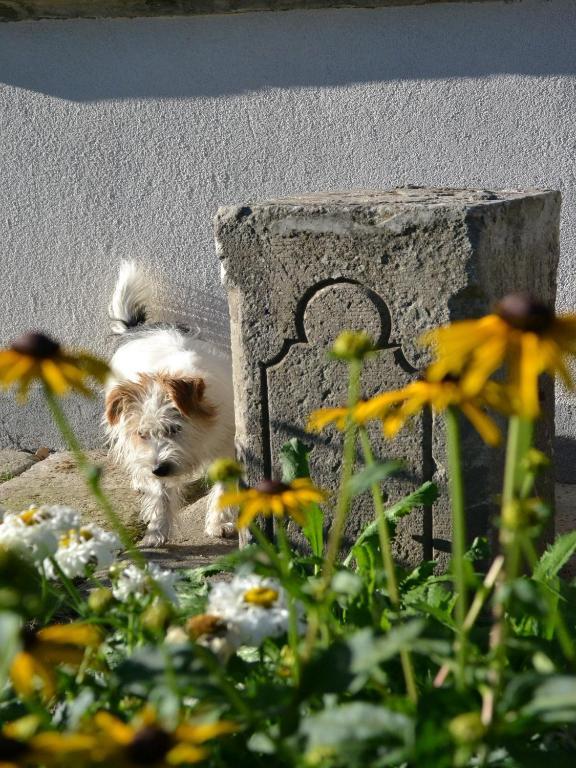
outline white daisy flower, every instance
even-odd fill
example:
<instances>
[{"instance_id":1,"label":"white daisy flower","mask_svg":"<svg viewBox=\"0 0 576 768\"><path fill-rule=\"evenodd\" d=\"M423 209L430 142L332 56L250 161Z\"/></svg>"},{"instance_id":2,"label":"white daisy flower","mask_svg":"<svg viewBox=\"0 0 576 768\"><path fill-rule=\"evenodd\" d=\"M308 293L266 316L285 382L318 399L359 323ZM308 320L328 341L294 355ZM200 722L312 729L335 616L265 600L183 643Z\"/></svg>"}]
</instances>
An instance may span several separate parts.
<instances>
[{"instance_id":1,"label":"white daisy flower","mask_svg":"<svg viewBox=\"0 0 576 768\"><path fill-rule=\"evenodd\" d=\"M58 540L64 531L80 525L80 515L73 509L58 505L45 505L38 507L33 506L22 512L5 512L0 523L0 545L14 549L36 562L41 562L55 553L58 546Z\"/></svg>"},{"instance_id":2,"label":"white daisy flower","mask_svg":"<svg viewBox=\"0 0 576 768\"><path fill-rule=\"evenodd\" d=\"M110 566L121 548L121 543L117 535L106 531L96 525L89 524L76 528L72 528L68 530L59 538L57 551L54 555L54 559L68 578L84 577L98 569ZM57 579L58 575L51 561L47 560L43 565L48 578Z\"/></svg>"},{"instance_id":3,"label":"white daisy flower","mask_svg":"<svg viewBox=\"0 0 576 768\"><path fill-rule=\"evenodd\" d=\"M178 600L175 590L175 586L178 576L174 571L164 570L154 563L148 563L144 571L133 564L123 566L120 571L116 568L111 569L112 589L115 598L121 602L127 602L132 599L139 600L155 594L153 587L153 581L165 596L163 597L177 604Z\"/></svg>"},{"instance_id":4,"label":"white daisy flower","mask_svg":"<svg viewBox=\"0 0 576 768\"><path fill-rule=\"evenodd\" d=\"M249 575L237 575L229 582L218 582L211 587L206 613L223 618L237 633L243 645L259 646L266 637L277 637L287 632L289 617L285 591L277 581L253 574Z\"/></svg>"}]
</instances>

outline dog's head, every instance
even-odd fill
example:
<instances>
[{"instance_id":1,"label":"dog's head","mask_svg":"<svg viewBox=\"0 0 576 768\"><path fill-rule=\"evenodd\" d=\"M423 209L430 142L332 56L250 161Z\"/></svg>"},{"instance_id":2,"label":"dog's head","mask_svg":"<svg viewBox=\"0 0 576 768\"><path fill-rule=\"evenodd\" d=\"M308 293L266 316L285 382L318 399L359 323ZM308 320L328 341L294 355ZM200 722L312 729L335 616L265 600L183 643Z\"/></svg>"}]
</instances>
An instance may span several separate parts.
<instances>
[{"instance_id":1,"label":"dog's head","mask_svg":"<svg viewBox=\"0 0 576 768\"><path fill-rule=\"evenodd\" d=\"M133 467L166 481L195 470L202 464L203 450L202 442L216 415L216 409L205 397L205 382L201 377L175 376L163 373L141 374L138 381L124 381L113 386L107 394L105 415L116 453Z\"/></svg>"}]
</instances>

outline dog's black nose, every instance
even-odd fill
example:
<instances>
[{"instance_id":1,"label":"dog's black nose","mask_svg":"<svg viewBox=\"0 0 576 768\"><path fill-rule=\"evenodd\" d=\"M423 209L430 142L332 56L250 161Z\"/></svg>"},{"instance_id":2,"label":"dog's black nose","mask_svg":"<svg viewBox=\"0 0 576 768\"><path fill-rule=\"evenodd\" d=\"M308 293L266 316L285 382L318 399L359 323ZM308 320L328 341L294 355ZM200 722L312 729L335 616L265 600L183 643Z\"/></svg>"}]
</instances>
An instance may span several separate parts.
<instances>
[{"instance_id":1,"label":"dog's black nose","mask_svg":"<svg viewBox=\"0 0 576 768\"><path fill-rule=\"evenodd\" d=\"M158 477L164 477L170 474L171 470L171 466L169 462L164 462L159 464L152 469L153 474Z\"/></svg>"}]
</instances>

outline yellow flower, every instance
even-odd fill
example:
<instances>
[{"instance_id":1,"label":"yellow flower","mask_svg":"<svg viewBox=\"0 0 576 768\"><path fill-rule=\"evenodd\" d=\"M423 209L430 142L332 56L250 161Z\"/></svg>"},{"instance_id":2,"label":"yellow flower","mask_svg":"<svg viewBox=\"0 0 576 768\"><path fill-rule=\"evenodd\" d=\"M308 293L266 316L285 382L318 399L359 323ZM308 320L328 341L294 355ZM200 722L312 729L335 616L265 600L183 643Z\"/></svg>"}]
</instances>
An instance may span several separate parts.
<instances>
[{"instance_id":1,"label":"yellow flower","mask_svg":"<svg viewBox=\"0 0 576 768\"><path fill-rule=\"evenodd\" d=\"M18 720L4 724L0 733L0 767L5 768L17 768L24 765L41 765L46 766L59 765L74 765L83 764L89 757L95 745L95 741L93 737L87 735L71 733L60 733L55 731L37 732L40 722L38 717L34 715L29 715Z\"/></svg>"},{"instance_id":2,"label":"yellow flower","mask_svg":"<svg viewBox=\"0 0 576 768\"><path fill-rule=\"evenodd\" d=\"M87 379L92 378L101 383L105 381L109 369L106 363L86 353L71 354L62 351L59 344L44 334L32 332L18 338L9 348L0 350L0 384L7 388L14 384L19 385L19 396L22 400L26 398L31 382L37 380L41 382L52 392L57 395L63 395L73 389L87 396L92 396L91 391L84 385Z\"/></svg>"},{"instance_id":3,"label":"yellow flower","mask_svg":"<svg viewBox=\"0 0 576 768\"><path fill-rule=\"evenodd\" d=\"M229 721L200 724L184 722L171 731L163 727L158 721L154 710L147 706L128 724L108 712L102 711L95 714L93 721L96 732L100 737L100 750L92 755L92 760L97 763L109 764L111 760L130 767L145 766L167 767L200 762L208 756L208 750L202 746L205 742L222 735L233 733L238 730L237 725Z\"/></svg>"},{"instance_id":4,"label":"yellow flower","mask_svg":"<svg viewBox=\"0 0 576 768\"><path fill-rule=\"evenodd\" d=\"M249 526L253 519L259 515L281 517L290 516L300 525L305 525L305 516L302 511L311 503L320 503L325 500L326 494L314 486L308 478L299 478L287 484L278 481L268 480L262 481L253 488L228 492L221 495L218 504L223 508L230 506L240 506L240 513L237 524L239 529Z\"/></svg>"},{"instance_id":5,"label":"yellow flower","mask_svg":"<svg viewBox=\"0 0 576 768\"><path fill-rule=\"evenodd\" d=\"M83 661L86 650L95 648L103 642L103 633L98 627L83 623L72 623L70 624L52 625L39 630L26 633L24 640L24 649L16 654L11 664L10 675L14 689L21 697L29 697L39 689L46 700L50 699L55 693L56 685L54 666L60 663L78 667Z\"/></svg>"},{"instance_id":6,"label":"yellow flower","mask_svg":"<svg viewBox=\"0 0 576 768\"><path fill-rule=\"evenodd\" d=\"M306 428L307 432L320 432L328 425L333 424L340 432L345 430L349 409L344 407L337 407L335 408L328 408L316 410L310 414Z\"/></svg>"},{"instance_id":7,"label":"yellow flower","mask_svg":"<svg viewBox=\"0 0 576 768\"><path fill-rule=\"evenodd\" d=\"M535 418L539 415L538 378L542 373L559 374L568 388L574 385L565 363L567 355L576 353L576 315L556 316L552 309L524 294L510 294L501 300L493 313L478 320L463 321L428 332L423 338L424 343L435 347L437 360L429 369L429 379L439 381L447 374L462 375L462 387L467 394L476 393L497 369L506 363L508 380L515 395L515 408L519 414L528 418Z\"/></svg>"},{"instance_id":8,"label":"yellow flower","mask_svg":"<svg viewBox=\"0 0 576 768\"><path fill-rule=\"evenodd\" d=\"M469 420L485 442L491 445L497 445L501 438L500 431L492 419L485 414L484 408L489 406L506 413L508 402L504 388L493 382L488 382L481 392L474 395L466 395L460 382L451 378L440 381L421 380L413 382L402 389L383 393L357 405L354 410L353 418L361 424L374 419L381 420L385 437L393 438L410 418L421 412L427 406L440 413L450 407L458 408Z\"/></svg>"}]
</instances>

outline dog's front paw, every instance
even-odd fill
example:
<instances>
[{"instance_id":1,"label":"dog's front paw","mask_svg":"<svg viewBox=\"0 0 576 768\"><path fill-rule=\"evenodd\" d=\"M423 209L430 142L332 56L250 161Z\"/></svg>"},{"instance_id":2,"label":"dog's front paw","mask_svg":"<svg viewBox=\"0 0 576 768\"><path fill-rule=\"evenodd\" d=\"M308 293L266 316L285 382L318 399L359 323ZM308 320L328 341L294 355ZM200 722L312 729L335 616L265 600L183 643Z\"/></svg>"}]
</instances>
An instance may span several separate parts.
<instances>
[{"instance_id":1,"label":"dog's front paw","mask_svg":"<svg viewBox=\"0 0 576 768\"><path fill-rule=\"evenodd\" d=\"M143 537L139 543L140 548L156 548L161 547L165 544L167 540L167 536L159 530L153 530L148 530L144 537Z\"/></svg>"}]
</instances>

